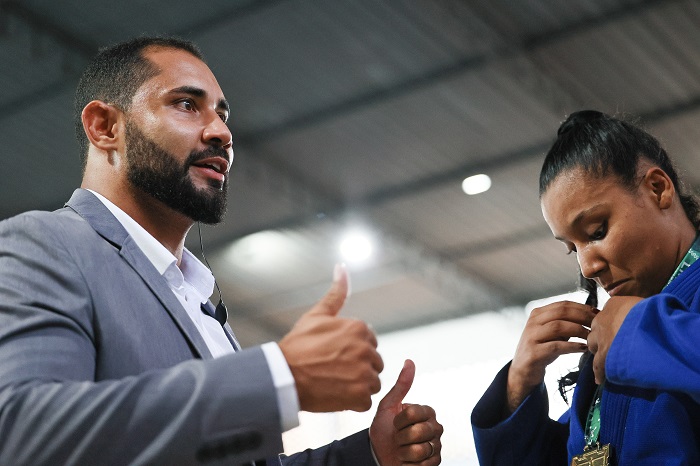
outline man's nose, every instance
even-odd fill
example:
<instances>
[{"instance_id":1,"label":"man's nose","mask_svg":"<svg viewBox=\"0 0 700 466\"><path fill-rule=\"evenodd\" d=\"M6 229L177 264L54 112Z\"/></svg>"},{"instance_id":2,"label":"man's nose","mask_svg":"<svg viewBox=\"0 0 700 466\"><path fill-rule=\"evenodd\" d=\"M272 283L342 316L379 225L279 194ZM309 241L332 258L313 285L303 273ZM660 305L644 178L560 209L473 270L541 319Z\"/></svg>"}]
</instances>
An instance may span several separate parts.
<instances>
[{"instance_id":1,"label":"man's nose","mask_svg":"<svg viewBox=\"0 0 700 466\"><path fill-rule=\"evenodd\" d=\"M205 128L202 136L205 143L209 145L213 145L229 150L232 146L232 133L224 121L217 115Z\"/></svg>"}]
</instances>

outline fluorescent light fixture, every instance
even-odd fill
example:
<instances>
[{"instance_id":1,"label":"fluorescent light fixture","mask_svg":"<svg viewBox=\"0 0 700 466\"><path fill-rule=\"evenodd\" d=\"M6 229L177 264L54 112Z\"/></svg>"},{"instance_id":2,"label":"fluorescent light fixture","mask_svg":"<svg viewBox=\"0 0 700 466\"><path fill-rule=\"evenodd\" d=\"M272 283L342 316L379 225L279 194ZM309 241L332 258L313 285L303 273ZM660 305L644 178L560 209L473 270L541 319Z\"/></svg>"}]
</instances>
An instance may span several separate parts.
<instances>
[{"instance_id":1,"label":"fluorescent light fixture","mask_svg":"<svg viewBox=\"0 0 700 466\"><path fill-rule=\"evenodd\" d=\"M286 267L293 263L298 255L298 245L290 235L279 231L266 230L251 234L236 241L227 249L226 258L230 263L243 268L252 273L271 274L287 271Z\"/></svg>"},{"instance_id":2,"label":"fluorescent light fixture","mask_svg":"<svg viewBox=\"0 0 700 466\"><path fill-rule=\"evenodd\" d=\"M355 231L349 233L344 236L340 243L340 252L344 261L356 263L366 261L372 254L374 249L372 240L367 233L359 231Z\"/></svg>"},{"instance_id":3,"label":"fluorescent light fixture","mask_svg":"<svg viewBox=\"0 0 700 466\"><path fill-rule=\"evenodd\" d=\"M479 175L474 175L467 178L462 182L462 188L465 193L469 195L473 195L485 192L491 187L491 180L489 176L484 174L477 174Z\"/></svg>"}]
</instances>

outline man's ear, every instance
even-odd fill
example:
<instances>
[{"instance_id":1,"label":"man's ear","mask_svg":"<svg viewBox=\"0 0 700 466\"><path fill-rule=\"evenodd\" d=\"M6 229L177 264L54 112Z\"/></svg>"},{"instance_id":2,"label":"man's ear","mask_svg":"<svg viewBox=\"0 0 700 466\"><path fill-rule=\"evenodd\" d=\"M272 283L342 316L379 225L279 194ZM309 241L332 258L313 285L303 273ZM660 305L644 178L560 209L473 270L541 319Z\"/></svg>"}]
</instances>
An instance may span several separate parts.
<instances>
[{"instance_id":1,"label":"man's ear","mask_svg":"<svg viewBox=\"0 0 700 466\"><path fill-rule=\"evenodd\" d=\"M666 172L659 167L651 167L646 172L643 183L649 188L656 202L660 209L667 209L672 206L675 193L675 188L672 181Z\"/></svg>"},{"instance_id":2,"label":"man's ear","mask_svg":"<svg viewBox=\"0 0 700 466\"><path fill-rule=\"evenodd\" d=\"M93 100L86 105L82 112L81 117L85 133L91 144L98 148L106 151L117 150L121 142L123 135L123 127L122 122L124 114L121 110L114 106L98 100Z\"/></svg>"}]
</instances>

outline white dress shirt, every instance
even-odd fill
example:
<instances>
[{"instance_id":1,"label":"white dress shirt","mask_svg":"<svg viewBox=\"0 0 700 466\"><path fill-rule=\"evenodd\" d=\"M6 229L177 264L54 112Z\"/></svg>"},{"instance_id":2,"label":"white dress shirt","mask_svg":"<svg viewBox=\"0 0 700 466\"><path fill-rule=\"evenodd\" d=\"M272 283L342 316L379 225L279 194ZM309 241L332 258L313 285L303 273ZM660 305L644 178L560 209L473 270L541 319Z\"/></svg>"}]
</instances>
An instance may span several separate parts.
<instances>
[{"instance_id":1,"label":"white dress shirt","mask_svg":"<svg viewBox=\"0 0 700 466\"><path fill-rule=\"evenodd\" d=\"M131 217L99 193L90 190L113 214L156 269L165 279L173 292L188 314L204 340L213 357L218 357L235 351L220 323L213 317L203 311L201 307L213 292L215 280L210 270L189 251L184 249L181 263L179 267L175 256ZM299 425L298 415L299 403L294 380L288 365L278 345L272 341L261 346L266 358L276 390L283 432Z\"/></svg>"}]
</instances>

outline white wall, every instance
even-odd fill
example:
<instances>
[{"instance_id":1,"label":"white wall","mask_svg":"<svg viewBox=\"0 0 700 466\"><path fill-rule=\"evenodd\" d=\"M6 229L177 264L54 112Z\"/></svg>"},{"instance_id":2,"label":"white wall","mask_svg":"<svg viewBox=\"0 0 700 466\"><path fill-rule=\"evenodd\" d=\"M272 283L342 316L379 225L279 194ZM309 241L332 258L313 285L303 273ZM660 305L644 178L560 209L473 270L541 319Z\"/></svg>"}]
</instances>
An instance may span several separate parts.
<instances>
[{"instance_id":1,"label":"white wall","mask_svg":"<svg viewBox=\"0 0 700 466\"><path fill-rule=\"evenodd\" d=\"M478 465L469 419L474 406L500 368L511 359L529 312L532 308L562 297L555 297L529 304L526 308L511 308L439 323L409 330L379 336L379 350L385 362L385 369L381 376L383 390L375 397L372 410L365 413L346 412L330 414L301 413L299 427L284 434L285 451L292 452L325 444L369 426L378 401L393 385L406 357L412 359L417 365L416 378L405 402L431 405L436 411L438 421L446 428L443 437L443 465L450 466ZM556 390L556 380L578 364L579 355L568 355L557 360L548 370L546 378L550 399L550 417L556 418L568 408ZM584 294L574 294L570 299L582 302Z\"/></svg>"}]
</instances>

